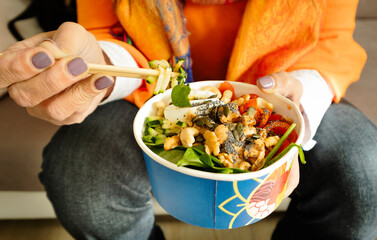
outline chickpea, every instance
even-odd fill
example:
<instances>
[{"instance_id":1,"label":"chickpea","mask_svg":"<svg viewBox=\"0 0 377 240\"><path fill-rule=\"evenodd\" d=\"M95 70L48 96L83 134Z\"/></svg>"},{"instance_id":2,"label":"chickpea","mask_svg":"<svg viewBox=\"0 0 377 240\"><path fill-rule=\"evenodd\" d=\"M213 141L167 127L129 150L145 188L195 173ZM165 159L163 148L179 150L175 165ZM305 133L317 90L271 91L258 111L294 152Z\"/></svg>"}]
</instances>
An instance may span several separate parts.
<instances>
[{"instance_id":1,"label":"chickpea","mask_svg":"<svg viewBox=\"0 0 377 240\"><path fill-rule=\"evenodd\" d=\"M225 102L223 103L228 103L230 102L233 95L233 92L229 90L225 90L221 99L221 101Z\"/></svg>"}]
</instances>

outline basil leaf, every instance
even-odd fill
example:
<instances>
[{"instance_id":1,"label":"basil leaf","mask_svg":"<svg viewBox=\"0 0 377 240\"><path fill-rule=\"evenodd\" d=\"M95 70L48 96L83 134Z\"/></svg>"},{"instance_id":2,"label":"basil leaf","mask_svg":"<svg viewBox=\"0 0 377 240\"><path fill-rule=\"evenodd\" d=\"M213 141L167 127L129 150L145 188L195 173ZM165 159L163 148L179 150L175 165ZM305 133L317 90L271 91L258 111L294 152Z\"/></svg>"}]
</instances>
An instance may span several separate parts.
<instances>
[{"instance_id":1,"label":"basil leaf","mask_svg":"<svg viewBox=\"0 0 377 240\"><path fill-rule=\"evenodd\" d=\"M191 89L189 85L179 84L180 85L176 85L172 90L171 97L173 105L177 106L178 107L187 107L192 106L188 97L191 91Z\"/></svg>"}]
</instances>

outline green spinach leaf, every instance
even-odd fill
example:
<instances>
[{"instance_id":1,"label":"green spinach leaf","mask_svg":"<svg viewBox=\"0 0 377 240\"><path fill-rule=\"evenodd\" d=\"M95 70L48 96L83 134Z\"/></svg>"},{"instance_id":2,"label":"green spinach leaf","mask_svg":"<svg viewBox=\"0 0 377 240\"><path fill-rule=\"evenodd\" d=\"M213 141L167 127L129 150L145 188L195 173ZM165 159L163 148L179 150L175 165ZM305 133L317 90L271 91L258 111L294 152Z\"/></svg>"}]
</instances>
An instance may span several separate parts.
<instances>
[{"instance_id":1,"label":"green spinach leaf","mask_svg":"<svg viewBox=\"0 0 377 240\"><path fill-rule=\"evenodd\" d=\"M200 159L200 155L191 148L187 148L187 149L183 156L177 163L178 166L193 166L203 168L207 167L206 166Z\"/></svg>"},{"instance_id":2,"label":"green spinach leaf","mask_svg":"<svg viewBox=\"0 0 377 240\"><path fill-rule=\"evenodd\" d=\"M175 164L184 156L185 150L179 149L174 149L167 151L162 148L164 147L150 147L151 150L158 155L163 158Z\"/></svg>"}]
</instances>

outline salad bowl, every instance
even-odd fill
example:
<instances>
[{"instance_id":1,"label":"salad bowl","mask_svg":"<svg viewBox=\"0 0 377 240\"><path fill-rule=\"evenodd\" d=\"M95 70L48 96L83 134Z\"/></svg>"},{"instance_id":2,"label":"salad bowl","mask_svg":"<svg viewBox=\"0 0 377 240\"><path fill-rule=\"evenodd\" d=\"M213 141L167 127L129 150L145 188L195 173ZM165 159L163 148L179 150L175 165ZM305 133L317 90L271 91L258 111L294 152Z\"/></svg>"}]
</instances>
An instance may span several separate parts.
<instances>
[{"instance_id":1,"label":"salad bowl","mask_svg":"<svg viewBox=\"0 0 377 240\"><path fill-rule=\"evenodd\" d=\"M207 172L185 167L179 167L175 164L164 159L153 152L142 140L146 117L153 115L157 111L154 107L155 103L161 101L170 103L171 88L164 93L152 97L138 112L135 118L133 127L135 139L143 152L153 193L160 206L174 217L189 224L202 227L216 229L232 229L252 224L266 217L274 211L282 201L293 160L298 151L298 148L292 148L276 162L258 171L244 173L230 174ZM304 136L304 122L300 111L293 102L277 94L267 94L261 91L254 85L237 82L231 82L234 88L237 97L246 94L254 93L273 104L275 112L293 120L296 126L297 139L295 143L300 145ZM207 86L218 86L224 81L204 81L190 84L191 89L198 90Z\"/></svg>"}]
</instances>

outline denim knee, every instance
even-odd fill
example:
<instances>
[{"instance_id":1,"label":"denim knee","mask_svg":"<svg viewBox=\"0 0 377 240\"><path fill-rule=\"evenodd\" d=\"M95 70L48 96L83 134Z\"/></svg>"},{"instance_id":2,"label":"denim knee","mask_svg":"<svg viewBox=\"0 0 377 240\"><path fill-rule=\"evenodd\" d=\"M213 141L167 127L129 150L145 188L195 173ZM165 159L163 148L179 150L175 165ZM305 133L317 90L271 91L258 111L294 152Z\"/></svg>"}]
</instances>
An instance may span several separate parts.
<instances>
[{"instance_id":1,"label":"denim knee","mask_svg":"<svg viewBox=\"0 0 377 240\"><path fill-rule=\"evenodd\" d=\"M132 136L132 126L131 121L135 111L130 112L123 103L116 103L110 108L102 108L81 124L62 127L55 135L51 141L44 149L42 169L40 179L44 186L58 218L62 224L75 238L82 239L148 239L154 221L152 199L150 191L150 184L141 152ZM118 117L114 117L114 111L118 112ZM127 123L127 117L131 119Z\"/></svg>"},{"instance_id":2,"label":"denim knee","mask_svg":"<svg viewBox=\"0 0 377 240\"><path fill-rule=\"evenodd\" d=\"M377 162L375 158L377 154L377 128L359 111L348 104L341 103L332 105L326 114L314 138L318 142L313 149L305 153L307 164L300 166L300 183L292 195L292 201L286 215L278 225L274 235L274 239L374 239L377 235L377 214L377 204L375 200L377 196Z\"/></svg>"},{"instance_id":3,"label":"denim knee","mask_svg":"<svg viewBox=\"0 0 377 240\"><path fill-rule=\"evenodd\" d=\"M328 202L323 202L322 209L328 210L328 215L323 215L334 221L332 231L337 232L339 235L344 234L343 239L370 239L377 237L377 230L372 226L377 226L377 202L374 200L377 199L377 162L375 158L377 155L377 127L359 111L352 106L346 103L334 104L329 110L328 110L315 137L318 142L314 149L308 153L308 159L311 163L308 169L302 166L302 175L304 186L298 188L298 191L305 191L308 197L316 195L319 200L324 199ZM336 218L332 219L330 214ZM313 181L318 183L308 183Z\"/></svg>"}]
</instances>

